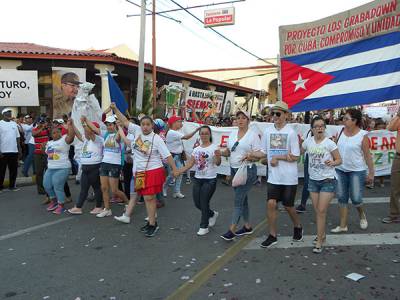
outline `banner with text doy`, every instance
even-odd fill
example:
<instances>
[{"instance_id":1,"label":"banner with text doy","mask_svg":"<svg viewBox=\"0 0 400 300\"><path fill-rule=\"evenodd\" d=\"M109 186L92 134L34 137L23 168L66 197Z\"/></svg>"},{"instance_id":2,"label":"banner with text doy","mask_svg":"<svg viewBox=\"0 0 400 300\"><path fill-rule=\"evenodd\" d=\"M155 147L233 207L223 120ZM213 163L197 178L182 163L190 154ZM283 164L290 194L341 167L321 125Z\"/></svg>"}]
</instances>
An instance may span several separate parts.
<instances>
[{"instance_id":1,"label":"banner with text doy","mask_svg":"<svg viewBox=\"0 0 400 300\"><path fill-rule=\"evenodd\" d=\"M37 71L13 70L8 69L0 70L0 107L11 106L39 106L38 87L38 76Z\"/></svg>"},{"instance_id":2,"label":"banner with text doy","mask_svg":"<svg viewBox=\"0 0 400 300\"><path fill-rule=\"evenodd\" d=\"M385 130L368 132L369 141L376 172L375 171L376 176L382 176L389 175L391 171L391 165L396 153L395 147L396 135L392 132ZM232 132L237 132L237 127L215 127L211 126L212 132L213 144L214 144L221 148L227 147L227 143L229 136ZM304 139L309 135L310 126L306 124L300 124L295 123L289 124L298 134L299 140ZM256 122L252 122L250 125L250 130L252 130L261 137L265 131L267 127L274 125L272 123ZM184 140L184 148L188 155L190 155L193 149L199 145L200 141L198 133L189 140ZM338 136L342 128L341 126L328 125L326 131L327 137L333 138ZM229 159L224 157L223 156L221 165L218 168L218 173L228 175L230 172ZM185 122L182 130L186 135L202 125L197 124L197 123ZM303 177L303 172L304 158L302 155L298 161L299 177ZM259 176L266 176L266 166L259 163L257 163L258 173Z\"/></svg>"},{"instance_id":3,"label":"banner with text doy","mask_svg":"<svg viewBox=\"0 0 400 300\"><path fill-rule=\"evenodd\" d=\"M300 24L279 26L280 44L280 71L282 94L282 98L293 112L329 109L381 102L398 98L400 91L400 0L379 0L312 22Z\"/></svg>"},{"instance_id":4,"label":"banner with text doy","mask_svg":"<svg viewBox=\"0 0 400 300\"><path fill-rule=\"evenodd\" d=\"M213 116L220 113L222 109L223 102L225 95L224 93L207 90L205 90L189 87L186 92L185 100L186 108L196 112L201 118L209 116Z\"/></svg>"},{"instance_id":5,"label":"banner with text doy","mask_svg":"<svg viewBox=\"0 0 400 300\"><path fill-rule=\"evenodd\" d=\"M72 107L79 88L79 84L86 81L86 68L75 68L53 67L52 70L53 99L53 109L52 114L53 118L61 118L63 114L68 114L72 111Z\"/></svg>"}]
</instances>

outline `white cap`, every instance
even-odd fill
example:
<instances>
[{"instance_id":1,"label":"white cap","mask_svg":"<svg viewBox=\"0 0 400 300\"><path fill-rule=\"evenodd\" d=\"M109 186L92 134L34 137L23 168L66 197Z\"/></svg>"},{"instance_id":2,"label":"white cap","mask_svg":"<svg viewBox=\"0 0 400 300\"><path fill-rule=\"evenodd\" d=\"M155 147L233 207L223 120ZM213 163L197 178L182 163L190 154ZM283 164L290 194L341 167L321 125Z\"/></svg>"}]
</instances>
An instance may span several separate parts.
<instances>
[{"instance_id":1,"label":"white cap","mask_svg":"<svg viewBox=\"0 0 400 300\"><path fill-rule=\"evenodd\" d=\"M59 124L63 124L64 122L64 120L62 119L54 119L53 122L57 122Z\"/></svg>"},{"instance_id":2,"label":"white cap","mask_svg":"<svg viewBox=\"0 0 400 300\"><path fill-rule=\"evenodd\" d=\"M105 119L105 123L114 123L116 122L116 118L115 115L110 115L112 116L107 116L106 121Z\"/></svg>"},{"instance_id":3,"label":"white cap","mask_svg":"<svg viewBox=\"0 0 400 300\"><path fill-rule=\"evenodd\" d=\"M2 111L2 114L5 114L7 112L12 112L12 109L8 107L6 109L5 107Z\"/></svg>"}]
</instances>

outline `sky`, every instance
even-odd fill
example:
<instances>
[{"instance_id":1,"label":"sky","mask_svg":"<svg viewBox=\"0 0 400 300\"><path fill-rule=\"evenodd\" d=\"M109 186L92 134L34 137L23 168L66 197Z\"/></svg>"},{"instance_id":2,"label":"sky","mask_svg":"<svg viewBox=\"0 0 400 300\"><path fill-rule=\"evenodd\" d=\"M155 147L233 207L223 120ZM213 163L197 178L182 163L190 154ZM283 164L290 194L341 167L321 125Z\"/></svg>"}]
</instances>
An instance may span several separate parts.
<instances>
[{"instance_id":1,"label":"sky","mask_svg":"<svg viewBox=\"0 0 400 300\"><path fill-rule=\"evenodd\" d=\"M141 9L123 0L1 0L2 16L0 20L0 42L26 42L61 48L82 50L91 48L100 49L111 48L120 44L127 44L134 52L139 53L140 16L127 18L127 14L139 14ZM220 8L234 6L236 13L235 25L214 28L235 42L259 57L266 58L276 57L279 49L278 26L294 24L317 20L358 6L370 2L365 0L336 0L332 1L320 0L281 0L277 1L267 0L246 0L246 1L209 8ZM157 46L157 65L179 71L219 68L240 67L257 65L257 59L238 49L215 34L182 10L168 15L179 20L182 24L160 17L156 18ZM147 16L146 28L145 61L151 63L151 16ZM174 0L184 7L205 4L223 2L228 0ZM156 11L177 8L170 0L156 0ZM204 14L204 8L190 10L202 20ZM151 0L147 0L147 7L151 10ZM142 0L130 0L140 5Z\"/></svg>"}]
</instances>

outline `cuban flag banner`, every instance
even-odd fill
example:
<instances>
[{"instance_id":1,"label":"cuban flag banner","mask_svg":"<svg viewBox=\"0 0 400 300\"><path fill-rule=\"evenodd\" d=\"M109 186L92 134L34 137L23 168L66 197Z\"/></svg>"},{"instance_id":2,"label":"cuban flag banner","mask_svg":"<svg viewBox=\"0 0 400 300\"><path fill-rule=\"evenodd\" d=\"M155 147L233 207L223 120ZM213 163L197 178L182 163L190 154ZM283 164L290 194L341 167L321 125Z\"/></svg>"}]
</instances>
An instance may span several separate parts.
<instances>
[{"instance_id":1,"label":"cuban flag banner","mask_svg":"<svg viewBox=\"0 0 400 300\"><path fill-rule=\"evenodd\" d=\"M280 75L282 100L286 102L291 110L295 112L338 108L386 101L400 98L400 0L383 0L371 2L348 11L313 22L279 27L280 44Z\"/></svg>"}]
</instances>

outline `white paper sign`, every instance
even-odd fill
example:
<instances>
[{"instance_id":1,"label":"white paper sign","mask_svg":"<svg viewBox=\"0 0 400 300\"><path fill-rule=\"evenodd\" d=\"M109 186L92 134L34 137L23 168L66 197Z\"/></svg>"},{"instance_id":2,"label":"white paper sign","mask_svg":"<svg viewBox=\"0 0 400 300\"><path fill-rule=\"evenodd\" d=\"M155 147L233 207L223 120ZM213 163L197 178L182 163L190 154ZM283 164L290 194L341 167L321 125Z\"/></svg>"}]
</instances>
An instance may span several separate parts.
<instances>
[{"instance_id":1,"label":"white paper sign","mask_svg":"<svg viewBox=\"0 0 400 300\"><path fill-rule=\"evenodd\" d=\"M37 71L28 71L18 70L2 69L0 72L0 107L11 106L39 106L38 87L38 78Z\"/></svg>"}]
</instances>

